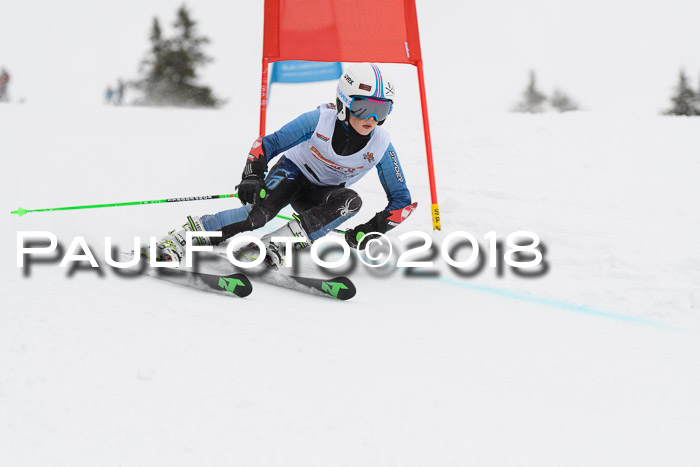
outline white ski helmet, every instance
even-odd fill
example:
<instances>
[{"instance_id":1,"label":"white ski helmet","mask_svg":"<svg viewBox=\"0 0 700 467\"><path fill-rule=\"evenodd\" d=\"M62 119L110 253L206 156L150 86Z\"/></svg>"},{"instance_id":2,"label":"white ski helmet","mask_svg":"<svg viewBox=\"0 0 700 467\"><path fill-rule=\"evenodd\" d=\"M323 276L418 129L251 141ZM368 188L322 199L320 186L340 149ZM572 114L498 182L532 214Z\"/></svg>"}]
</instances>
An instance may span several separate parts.
<instances>
[{"instance_id":1,"label":"white ski helmet","mask_svg":"<svg viewBox=\"0 0 700 467\"><path fill-rule=\"evenodd\" d=\"M338 82L336 101L338 120L345 121L348 117L348 109L357 117L362 119L374 116L379 125L383 124L393 105L395 98L395 88L393 80L385 73L381 72L377 65L370 63L357 63L349 67L342 75ZM355 109L352 104L363 100L366 105L368 98L372 104L369 109ZM360 98L357 102L354 98Z\"/></svg>"}]
</instances>

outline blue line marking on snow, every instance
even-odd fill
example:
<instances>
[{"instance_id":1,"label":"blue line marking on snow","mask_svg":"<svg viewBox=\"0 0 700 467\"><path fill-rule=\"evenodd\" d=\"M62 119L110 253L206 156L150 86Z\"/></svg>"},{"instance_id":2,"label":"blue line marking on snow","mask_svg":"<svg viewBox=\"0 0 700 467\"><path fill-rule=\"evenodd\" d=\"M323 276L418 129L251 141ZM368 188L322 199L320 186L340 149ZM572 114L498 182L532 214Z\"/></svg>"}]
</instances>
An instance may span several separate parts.
<instances>
[{"instance_id":1,"label":"blue line marking on snow","mask_svg":"<svg viewBox=\"0 0 700 467\"><path fill-rule=\"evenodd\" d=\"M658 327L666 327L670 329L671 327L639 317L609 312L586 306L563 301L532 296L497 287L477 285L461 282L457 280L446 278L440 278L438 281L451 285L487 293L504 297L557 308L584 314L613 319L650 325Z\"/></svg>"}]
</instances>

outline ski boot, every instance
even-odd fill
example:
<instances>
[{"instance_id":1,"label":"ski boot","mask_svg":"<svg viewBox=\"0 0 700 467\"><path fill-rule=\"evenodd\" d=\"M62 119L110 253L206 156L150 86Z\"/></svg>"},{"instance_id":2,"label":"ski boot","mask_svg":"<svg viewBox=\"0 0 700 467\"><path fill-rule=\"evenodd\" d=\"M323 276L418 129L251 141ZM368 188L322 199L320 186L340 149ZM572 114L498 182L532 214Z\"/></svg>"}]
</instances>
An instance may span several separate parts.
<instances>
[{"instance_id":1,"label":"ski boot","mask_svg":"<svg viewBox=\"0 0 700 467\"><path fill-rule=\"evenodd\" d=\"M307 239L307 242L302 243L298 242L292 244L293 251L298 251L307 248L312 243L308 240L308 236L301 225L301 220L297 215L293 215L294 219L275 231L260 238L266 247L266 256L264 261L270 266L275 269L279 269L284 263L286 255L286 244L283 242L272 242L270 238L279 236L284 237L302 237Z\"/></svg>"},{"instance_id":2,"label":"ski boot","mask_svg":"<svg viewBox=\"0 0 700 467\"><path fill-rule=\"evenodd\" d=\"M186 231L205 231L200 218L196 216L187 216L187 223L179 230L173 230L159 240L156 245L156 261L171 261L180 262L185 259L186 239ZM195 237L191 238L194 245L208 246L212 245L211 239L207 237Z\"/></svg>"}]
</instances>

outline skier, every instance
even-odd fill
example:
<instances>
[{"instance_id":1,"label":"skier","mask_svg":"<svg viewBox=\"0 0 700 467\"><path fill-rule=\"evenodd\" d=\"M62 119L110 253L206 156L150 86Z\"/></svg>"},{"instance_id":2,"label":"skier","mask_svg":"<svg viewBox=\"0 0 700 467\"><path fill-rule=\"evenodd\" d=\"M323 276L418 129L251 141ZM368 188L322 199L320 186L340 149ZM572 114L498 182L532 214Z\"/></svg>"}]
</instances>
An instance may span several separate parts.
<instances>
[{"instance_id":1,"label":"skier","mask_svg":"<svg viewBox=\"0 0 700 467\"><path fill-rule=\"evenodd\" d=\"M105 89L104 94L105 100L105 104L111 104L113 103L114 91L112 87L108 84Z\"/></svg>"},{"instance_id":2,"label":"skier","mask_svg":"<svg viewBox=\"0 0 700 467\"><path fill-rule=\"evenodd\" d=\"M284 226L261 239L267 248L265 261L276 268L282 266L285 256L285 244L270 241L273 236L304 237L310 242L317 240L356 214L362 204L360 196L348 186L356 182L375 166L388 199L387 206L368 221L347 231L344 237L349 246L363 248L368 241L361 241L365 235L373 232L384 233L401 223L414 209L398 157L387 132L381 126L391 112L395 98L394 82L374 64L360 63L348 68L339 79L335 104L323 104L315 110L303 114L273 133L257 139L250 150L240 184L236 187L243 206L200 217L188 216L186 224L163 237L157 244L157 261L180 261L185 257L185 231L222 231L222 237L196 237L191 241L200 245L215 245L239 233L258 229L275 217L281 209L290 204L298 214ZM266 176L269 161L284 153ZM295 250L307 247L308 243L293 243Z\"/></svg>"},{"instance_id":3,"label":"skier","mask_svg":"<svg viewBox=\"0 0 700 467\"><path fill-rule=\"evenodd\" d=\"M7 90L8 84L10 80L10 76L6 69L3 67L0 71L0 102L4 102L9 100Z\"/></svg>"}]
</instances>

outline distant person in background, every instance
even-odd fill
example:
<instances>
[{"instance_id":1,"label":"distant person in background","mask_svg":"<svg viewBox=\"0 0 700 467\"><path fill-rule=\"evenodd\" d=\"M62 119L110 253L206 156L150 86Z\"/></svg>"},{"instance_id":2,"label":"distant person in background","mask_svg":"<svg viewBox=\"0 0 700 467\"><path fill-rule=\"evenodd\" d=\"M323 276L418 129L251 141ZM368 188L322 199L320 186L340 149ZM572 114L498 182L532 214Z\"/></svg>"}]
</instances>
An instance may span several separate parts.
<instances>
[{"instance_id":1,"label":"distant person in background","mask_svg":"<svg viewBox=\"0 0 700 467\"><path fill-rule=\"evenodd\" d=\"M10 76L6 69L2 68L0 75L0 102L9 102L9 97L7 91L8 84L10 80Z\"/></svg>"},{"instance_id":2,"label":"distant person in background","mask_svg":"<svg viewBox=\"0 0 700 467\"><path fill-rule=\"evenodd\" d=\"M118 105L122 105L123 103L124 94L125 90L125 84L123 80L119 79L117 85L117 87L115 97L115 104Z\"/></svg>"},{"instance_id":3,"label":"distant person in background","mask_svg":"<svg viewBox=\"0 0 700 467\"><path fill-rule=\"evenodd\" d=\"M107 86L104 93L105 101L106 104L112 104L113 102L114 95L114 91L111 86L112 85L107 85Z\"/></svg>"}]
</instances>

